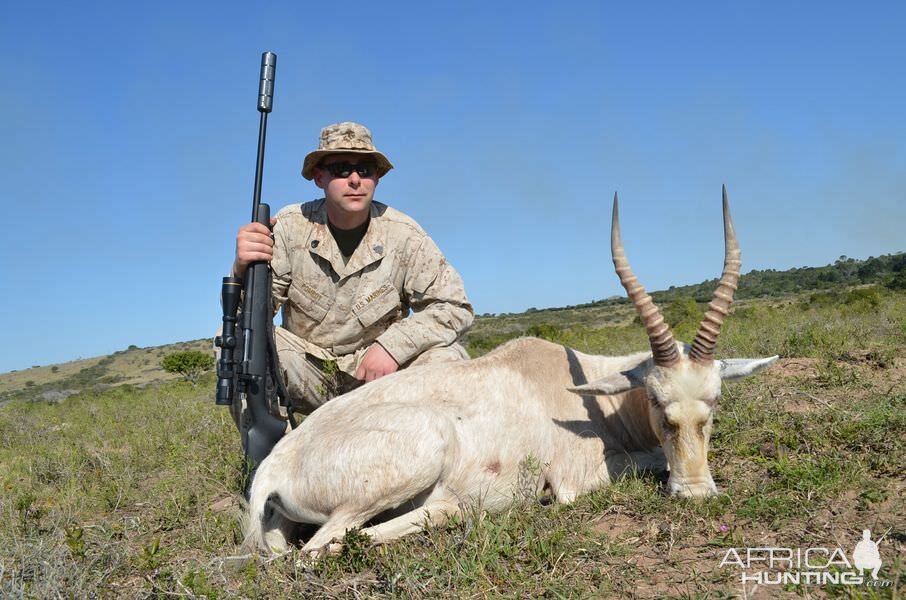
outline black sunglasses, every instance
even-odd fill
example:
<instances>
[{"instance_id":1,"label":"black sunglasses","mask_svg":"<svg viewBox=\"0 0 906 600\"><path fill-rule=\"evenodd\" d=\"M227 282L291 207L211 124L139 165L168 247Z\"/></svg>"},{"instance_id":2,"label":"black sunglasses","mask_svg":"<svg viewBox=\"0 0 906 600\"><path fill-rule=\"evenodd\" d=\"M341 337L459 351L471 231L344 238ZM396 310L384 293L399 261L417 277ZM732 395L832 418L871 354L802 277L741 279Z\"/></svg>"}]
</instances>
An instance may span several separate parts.
<instances>
[{"instance_id":1,"label":"black sunglasses","mask_svg":"<svg viewBox=\"0 0 906 600\"><path fill-rule=\"evenodd\" d=\"M360 177L366 178L371 177L375 172L377 166L373 163L369 162L354 164L344 161L327 164L322 164L321 168L327 171L335 178L348 178L354 170Z\"/></svg>"}]
</instances>

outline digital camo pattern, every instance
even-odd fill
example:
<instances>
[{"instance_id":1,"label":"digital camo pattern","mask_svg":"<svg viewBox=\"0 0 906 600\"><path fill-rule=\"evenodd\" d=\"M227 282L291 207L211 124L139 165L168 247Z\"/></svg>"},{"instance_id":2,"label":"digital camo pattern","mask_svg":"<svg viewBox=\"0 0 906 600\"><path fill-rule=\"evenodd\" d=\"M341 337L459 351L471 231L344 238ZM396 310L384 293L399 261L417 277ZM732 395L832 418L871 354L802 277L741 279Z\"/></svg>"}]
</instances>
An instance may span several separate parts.
<instances>
[{"instance_id":1,"label":"digital camo pattern","mask_svg":"<svg viewBox=\"0 0 906 600\"><path fill-rule=\"evenodd\" d=\"M379 202L372 202L370 226L354 254L345 262L328 227L325 200L287 206L280 211L274 228L275 248L272 262L274 303L283 310L283 327L300 339L306 352L322 360L335 360L340 370L353 376L367 347L377 341L402 367L427 350L454 345L472 324L473 313L460 276L447 261L431 238L408 216ZM455 354L465 358L465 353L460 347Z\"/></svg>"}]
</instances>

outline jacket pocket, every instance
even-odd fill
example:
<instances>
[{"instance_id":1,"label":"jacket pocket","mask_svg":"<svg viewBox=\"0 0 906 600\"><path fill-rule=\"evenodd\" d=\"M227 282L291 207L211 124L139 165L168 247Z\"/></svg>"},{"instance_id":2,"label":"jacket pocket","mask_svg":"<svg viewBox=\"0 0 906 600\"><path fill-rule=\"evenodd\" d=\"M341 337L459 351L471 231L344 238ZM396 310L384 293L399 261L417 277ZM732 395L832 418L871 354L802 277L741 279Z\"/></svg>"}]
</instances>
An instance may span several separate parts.
<instances>
[{"instance_id":1,"label":"jacket pocket","mask_svg":"<svg viewBox=\"0 0 906 600\"><path fill-rule=\"evenodd\" d=\"M329 309L329 303L326 297L310 286L303 284L299 287L295 282L290 285L289 292L289 299L293 306L303 313L315 323L320 323L325 317Z\"/></svg>"},{"instance_id":2,"label":"jacket pocket","mask_svg":"<svg viewBox=\"0 0 906 600\"><path fill-rule=\"evenodd\" d=\"M353 306L352 310L362 327L367 329L389 315L397 316L401 305L399 293L390 281L386 281L369 293L360 298Z\"/></svg>"}]
</instances>

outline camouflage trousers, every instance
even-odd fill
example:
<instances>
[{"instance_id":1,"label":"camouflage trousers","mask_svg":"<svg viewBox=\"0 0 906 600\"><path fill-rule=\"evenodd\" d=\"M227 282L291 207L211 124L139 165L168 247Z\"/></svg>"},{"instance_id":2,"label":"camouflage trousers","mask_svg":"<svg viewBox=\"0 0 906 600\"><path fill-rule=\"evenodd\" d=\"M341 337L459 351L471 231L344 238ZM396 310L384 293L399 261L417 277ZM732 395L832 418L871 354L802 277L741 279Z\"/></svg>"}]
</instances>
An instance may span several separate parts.
<instances>
[{"instance_id":1,"label":"camouflage trousers","mask_svg":"<svg viewBox=\"0 0 906 600\"><path fill-rule=\"evenodd\" d=\"M339 369L335 361L320 359L305 351L306 343L296 335L281 327L275 326L275 340L281 371L288 396L296 412L307 415L333 398L348 392L364 384L349 374ZM400 367L402 369L420 365L469 359L467 352L461 344L455 342L448 346L430 349ZM239 431L245 431L249 425L247 418L248 411L244 397L237 396L230 411ZM366 349L363 348L357 352L363 355ZM282 411L282 416L286 418L286 413Z\"/></svg>"}]
</instances>

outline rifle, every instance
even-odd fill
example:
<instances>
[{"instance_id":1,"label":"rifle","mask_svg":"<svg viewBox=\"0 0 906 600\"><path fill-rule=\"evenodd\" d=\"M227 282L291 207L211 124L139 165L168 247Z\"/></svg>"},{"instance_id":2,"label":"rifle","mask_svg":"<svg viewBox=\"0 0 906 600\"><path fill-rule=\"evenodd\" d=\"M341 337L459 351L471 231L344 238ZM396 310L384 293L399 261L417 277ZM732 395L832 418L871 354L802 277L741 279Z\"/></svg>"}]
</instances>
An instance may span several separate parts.
<instances>
[{"instance_id":1,"label":"rifle","mask_svg":"<svg viewBox=\"0 0 906 600\"><path fill-rule=\"evenodd\" d=\"M287 422L277 417L277 404L288 407L288 413L292 423L292 412L279 370L273 330L273 303L271 295L271 272L266 260L249 264L244 280L234 277L223 277L221 293L223 313L223 333L215 339L215 345L222 350L217 370L216 405L234 405L237 393L245 395L249 417L241 425L242 443L247 461L248 474L246 494L256 469L285 432ZM272 109L276 61L276 54L266 51L262 56L258 101L260 120L252 212L252 220L270 228L270 206L260 202L263 171L267 118ZM242 308L241 314L236 315L241 302ZM239 318L242 325L237 332Z\"/></svg>"}]
</instances>

